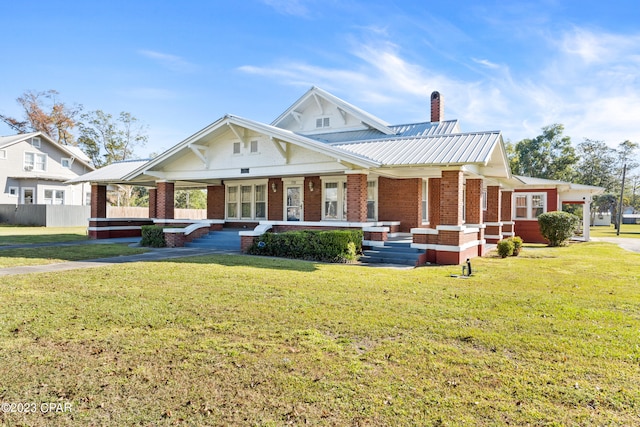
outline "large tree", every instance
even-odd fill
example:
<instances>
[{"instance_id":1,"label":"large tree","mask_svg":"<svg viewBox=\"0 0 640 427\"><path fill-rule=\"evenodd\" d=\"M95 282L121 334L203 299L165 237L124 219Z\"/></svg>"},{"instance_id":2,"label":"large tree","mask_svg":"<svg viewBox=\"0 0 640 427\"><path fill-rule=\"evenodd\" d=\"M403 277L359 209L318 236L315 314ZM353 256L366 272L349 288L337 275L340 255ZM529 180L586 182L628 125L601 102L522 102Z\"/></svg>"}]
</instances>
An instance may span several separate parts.
<instances>
[{"instance_id":1,"label":"large tree","mask_svg":"<svg viewBox=\"0 0 640 427\"><path fill-rule=\"evenodd\" d=\"M532 139L525 139L520 141L515 145L511 162L514 174L542 178L569 181L575 176L573 167L578 160L569 136L563 136L564 126L560 124L554 124L542 128L542 134Z\"/></svg>"},{"instance_id":2,"label":"large tree","mask_svg":"<svg viewBox=\"0 0 640 427\"><path fill-rule=\"evenodd\" d=\"M7 125L19 133L35 132L40 131L47 135L59 143L69 145L76 145L74 137L71 132L77 124L76 118L82 110L82 105L67 106L56 97L60 94L54 90L49 90L44 92L26 91L24 94L17 98L17 102L21 105L24 111L24 117L22 120L11 117L0 115L0 120L4 121Z\"/></svg>"},{"instance_id":3,"label":"large tree","mask_svg":"<svg viewBox=\"0 0 640 427\"><path fill-rule=\"evenodd\" d=\"M618 154L614 149L609 147L605 142L590 139L586 139L581 143L577 145L577 154L579 158L576 168L577 175L576 180L582 184L604 187L606 192L613 192L619 184L617 173Z\"/></svg>"},{"instance_id":4,"label":"large tree","mask_svg":"<svg viewBox=\"0 0 640 427\"><path fill-rule=\"evenodd\" d=\"M149 138L146 133L147 127L139 123L138 119L127 112L121 112L117 118L99 109L82 115L82 120L79 126L80 134L78 140L79 144L91 159L96 167L104 166L117 161L127 160L131 158L136 148L144 146Z\"/></svg>"}]
</instances>

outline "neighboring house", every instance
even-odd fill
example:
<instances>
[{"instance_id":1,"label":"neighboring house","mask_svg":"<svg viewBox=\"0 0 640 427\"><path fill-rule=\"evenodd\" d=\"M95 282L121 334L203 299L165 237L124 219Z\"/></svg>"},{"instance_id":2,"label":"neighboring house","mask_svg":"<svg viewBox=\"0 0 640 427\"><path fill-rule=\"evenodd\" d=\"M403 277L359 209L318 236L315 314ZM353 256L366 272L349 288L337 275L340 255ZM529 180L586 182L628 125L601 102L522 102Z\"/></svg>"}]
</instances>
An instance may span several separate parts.
<instances>
[{"instance_id":1,"label":"neighboring house","mask_svg":"<svg viewBox=\"0 0 640 427\"><path fill-rule=\"evenodd\" d=\"M57 143L41 132L35 132L10 136L0 137L0 204L26 205L35 204L74 205L88 205L90 201L90 186L84 183L68 184L64 182L96 169L90 165L90 159L77 147L62 145Z\"/></svg>"},{"instance_id":2,"label":"neighboring house","mask_svg":"<svg viewBox=\"0 0 640 427\"><path fill-rule=\"evenodd\" d=\"M114 164L71 181L92 183L92 217L89 230L90 237L99 238L139 233L139 227L130 220L106 219L106 188L113 184L130 184L150 187L149 217L171 224L174 214L173 190L180 188L207 187L207 217L229 227L243 227L255 231L242 232L242 248L246 249L255 236L269 229L276 231L305 228L324 229L356 228L364 230L366 246L382 246L393 235L409 236L414 248L425 251L420 263L457 264L486 252L486 244L514 235L514 200L521 201L513 192L527 189L527 184L511 175L501 133L497 131L462 132L457 120L444 120L444 102L438 91L431 94L430 121L391 125L321 89L314 86L269 125L232 115L226 115L150 161ZM541 209L529 212L526 219L552 207L553 203L543 203ZM590 193L585 193L583 202L590 201ZM527 202L535 203L539 199L530 197Z\"/></svg>"}]
</instances>

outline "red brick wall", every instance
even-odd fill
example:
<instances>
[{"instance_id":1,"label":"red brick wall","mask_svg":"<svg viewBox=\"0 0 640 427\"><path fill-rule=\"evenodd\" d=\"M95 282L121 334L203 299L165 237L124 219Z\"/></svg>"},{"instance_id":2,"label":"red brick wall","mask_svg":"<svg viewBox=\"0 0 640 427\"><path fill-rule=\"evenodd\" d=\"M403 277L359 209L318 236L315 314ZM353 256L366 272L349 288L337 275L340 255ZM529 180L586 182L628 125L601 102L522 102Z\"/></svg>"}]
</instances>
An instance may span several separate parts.
<instances>
[{"instance_id":1,"label":"red brick wall","mask_svg":"<svg viewBox=\"0 0 640 427\"><path fill-rule=\"evenodd\" d=\"M463 192L463 171L443 171L441 180L440 215L441 225L461 225L463 220L462 216Z\"/></svg>"},{"instance_id":2,"label":"red brick wall","mask_svg":"<svg viewBox=\"0 0 640 427\"><path fill-rule=\"evenodd\" d=\"M501 202L501 221L512 221L512 207L513 191L502 191Z\"/></svg>"},{"instance_id":3,"label":"red brick wall","mask_svg":"<svg viewBox=\"0 0 640 427\"><path fill-rule=\"evenodd\" d=\"M304 184L304 221L321 221L322 209L322 184L318 176L311 177L306 177ZM313 191L311 191L310 184L311 182L313 186Z\"/></svg>"},{"instance_id":4,"label":"red brick wall","mask_svg":"<svg viewBox=\"0 0 640 427\"><path fill-rule=\"evenodd\" d=\"M485 218L486 222L500 222L501 205L500 186L487 186L487 209Z\"/></svg>"},{"instance_id":5,"label":"red brick wall","mask_svg":"<svg viewBox=\"0 0 640 427\"><path fill-rule=\"evenodd\" d=\"M515 235L520 236L526 243L549 243L542 237L537 220L519 220L514 218L514 229ZM515 190L516 193L530 193L534 192L539 193L546 193L547 212L555 211L558 210L558 196L557 189L542 189L528 190L525 189L521 190Z\"/></svg>"},{"instance_id":6,"label":"red brick wall","mask_svg":"<svg viewBox=\"0 0 640 427\"><path fill-rule=\"evenodd\" d=\"M428 216L430 228L436 228L436 226L440 224L440 208L441 186L441 178L430 178L428 181Z\"/></svg>"},{"instance_id":7,"label":"red brick wall","mask_svg":"<svg viewBox=\"0 0 640 427\"><path fill-rule=\"evenodd\" d=\"M157 217L161 219L174 219L174 183L170 182L157 182Z\"/></svg>"},{"instance_id":8,"label":"red brick wall","mask_svg":"<svg viewBox=\"0 0 640 427\"><path fill-rule=\"evenodd\" d=\"M216 185L214 186L207 186L207 219L225 219L225 185Z\"/></svg>"},{"instance_id":9,"label":"red brick wall","mask_svg":"<svg viewBox=\"0 0 640 427\"><path fill-rule=\"evenodd\" d=\"M400 232L409 232L411 228L419 227L422 222L422 179L393 179L384 177L380 177L378 181L378 217L380 221L401 221ZM365 206L365 218L366 216L366 204Z\"/></svg>"},{"instance_id":10,"label":"red brick wall","mask_svg":"<svg viewBox=\"0 0 640 427\"><path fill-rule=\"evenodd\" d=\"M270 178L267 187L268 197L267 195L268 203L268 220L282 221L284 219L283 206L284 201L283 198L283 183L281 179L277 178ZM276 186L276 192L273 192L272 187L274 183Z\"/></svg>"},{"instance_id":11,"label":"red brick wall","mask_svg":"<svg viewBox=\"0 0 640 427\"><path fill-rule=\"evenodd\" d=\"M149 194L149 218L156 218L157 212L157 189L155 188L151 188L148 190Z\"/></svg>"},{"instance_id":12,"label":"red brick wall","mask_svg":"<svg viewBox=\"0 0 640 427\"><path fill-rule=\"evenodd\" d=\"M468 224L482 224L482 193L483 179L466 179L466 215L465 222Z\"/></svg>"},{"instance_id":13,"label":"red brick wall","mask_svg":"<svg viewBox=\"0 0 640 427\"><path fill-rule=\"evenodd\" d=\"M347 176L347 221L354 222L366 222L367 218L367 175L361 174L351 174Z\"/></svg>"},{"instance_id":14,"label":"red brick wall","mask_svg":"<svg viewBox=\"0 0 640 427\"><path fill-rule=\"evenodd\" d=\"M91 218L107 218L107 195L106 186L102 185L92 184L91 187Z\"/></svg>"}]
</instances>

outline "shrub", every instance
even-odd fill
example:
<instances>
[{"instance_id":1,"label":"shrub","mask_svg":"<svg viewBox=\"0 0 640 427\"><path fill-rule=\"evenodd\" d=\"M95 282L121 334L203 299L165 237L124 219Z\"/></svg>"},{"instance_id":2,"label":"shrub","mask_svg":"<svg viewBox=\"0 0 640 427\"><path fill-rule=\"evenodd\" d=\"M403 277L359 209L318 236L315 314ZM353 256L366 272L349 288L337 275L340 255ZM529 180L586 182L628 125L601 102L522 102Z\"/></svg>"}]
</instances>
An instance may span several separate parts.
<instances>
[{"instance_id":1,"label":"shrub","mask_svg":"<svg viewBox=\"0 0 640 427\"><path fill-rule=\"evenodd\" d=\"M514 247L513 252L513 256L518 256L521 250L523 243L523 241L521 237L517 236L513 236L508 239L512 242Z\"/></svg>"},{"instance_id":2,"label":"shrub","mask_svg":"<svg viewBox=\"0 0 640 427\"><path fill-rule=\"evenodd\" d=\"M362 250L362 241L363 233L359 230L334 230L328 231L304 230L302 231L292 231L281 233L266 233L255 240L253 245L248 250L249 254L294 258L327 262L352 262L357 260L357 256Z\"/></svg>"},{"instance_id":3,"label":"shrub","mask_svg":"<svg viewBox=\"0 0 640 427\"><path fill-rule=\"evenodd\" d=\"M580 218L570 213L559 211L555 211L538 215L538 222L542 236L549 241L549 246L554 247L564 245L573 235L575 230L580 223Z\"/></svg>"},{"instance_id":4,"label":"shrub","mask_svg":"<svg viewBox=\"0 0 640 427\"><path fill-rule=\"evenodd\" d=\"M150 247L164 247L166 246L163 229L162 227L153 225L146 225L142 227L142 238L140 244L141 246Z\"/></svg>"},{"instance_id":5,"label":"shrub","mask_svg":"<svg viewBox=\"0 0 640 427\"><path fill-rule=\"evenodd\" d=\"M504 240L500 240L497 244L497 250L499 255L503 258L513 255L514 251L514 244L512 240L508 239L502 239Z\"/></svg>"}]
</instances>

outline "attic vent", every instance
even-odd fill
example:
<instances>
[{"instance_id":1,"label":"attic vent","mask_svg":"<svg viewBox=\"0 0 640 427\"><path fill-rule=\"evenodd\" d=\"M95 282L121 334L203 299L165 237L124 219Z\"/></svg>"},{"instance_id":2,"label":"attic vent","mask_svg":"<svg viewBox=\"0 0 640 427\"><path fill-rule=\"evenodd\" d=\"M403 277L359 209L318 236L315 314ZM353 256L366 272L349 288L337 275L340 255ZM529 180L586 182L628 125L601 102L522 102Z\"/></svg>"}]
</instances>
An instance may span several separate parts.
<instances>
[{"instance_id":1,"label":"attic vent","mask_svg":"<svg viewBox=\"0 0 640 427\"><path fill-rule=\"evenodd\" d=\"M330 119L329 117L326 117L322 118L317 118L316 121L316 128L326 128L330 127Z\"/></svg>"}]
</instances>

